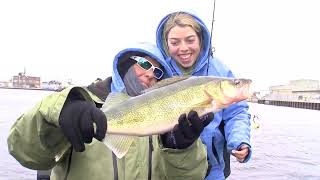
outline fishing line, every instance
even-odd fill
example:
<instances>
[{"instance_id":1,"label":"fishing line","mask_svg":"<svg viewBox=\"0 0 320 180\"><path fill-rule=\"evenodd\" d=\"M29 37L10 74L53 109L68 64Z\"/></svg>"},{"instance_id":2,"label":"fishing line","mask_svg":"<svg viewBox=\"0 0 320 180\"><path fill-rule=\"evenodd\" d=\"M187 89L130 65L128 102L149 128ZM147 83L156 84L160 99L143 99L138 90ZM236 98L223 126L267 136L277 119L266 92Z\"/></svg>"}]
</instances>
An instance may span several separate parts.
<instances>
[{"instance_id":1,"label":"fishing line","mask_svg":"<svg viewBox=\"0 0 320 180\"><path fill-rule=\"evenodd\" d=\"M215 6L216 0L214 0L212 15L211 29L210 34L210 44L207 61L208 66L207 67L207 74L208 76L209 65L209 61L210 57L213 57L213 52L215 52L215 49L212 45L212 39L214 20L215 22L214 18L215 14Z\"/></svg>"}]
</instances>

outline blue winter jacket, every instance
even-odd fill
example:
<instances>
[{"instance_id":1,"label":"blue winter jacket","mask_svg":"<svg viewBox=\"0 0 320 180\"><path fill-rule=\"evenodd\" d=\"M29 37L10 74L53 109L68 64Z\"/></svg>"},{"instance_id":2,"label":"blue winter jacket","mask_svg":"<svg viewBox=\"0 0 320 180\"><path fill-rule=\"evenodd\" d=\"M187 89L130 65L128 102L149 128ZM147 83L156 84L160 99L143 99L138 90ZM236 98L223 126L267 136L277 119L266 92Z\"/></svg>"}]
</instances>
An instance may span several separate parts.
<instances>
[{"instance_id":1,"label":"blue winter jacket","mask_svg":"<svg viewBox=\"0 0 320 180\"><path fill-rule=\"evenodd\" d=\"M206 179L225 179L224 174L225 163L224 160L224 146L226 145L227 152L231 153L232 150L237 149L244 143L250 146L250 118L251 116L248 112L248 105L246 101L242 101L226 108L215 114L214 119L204 130L201 135L202 142L207 146L207 150L209 163L212 167ZM224 77L234 77L234 76L230 69L226 67L223 63L209 53L211 51L210 44L210 34L203 21L193 14L186 12L194 17L200 25L202 29L202 48L194 70L192 71L192 75L201 76L205 76L210 75ZM163 18L157 28L156 37L156 41L157 45L161 50L172 70L174 75L184 75L181 71L174 60L166 54L162 42L162 34L165 22L166 22L170 14ZM251 156L251 149L249 153L244 162L247 162ZM220 124L224 124L222 131L218 129Z\"/></svg>"}]
</instances>

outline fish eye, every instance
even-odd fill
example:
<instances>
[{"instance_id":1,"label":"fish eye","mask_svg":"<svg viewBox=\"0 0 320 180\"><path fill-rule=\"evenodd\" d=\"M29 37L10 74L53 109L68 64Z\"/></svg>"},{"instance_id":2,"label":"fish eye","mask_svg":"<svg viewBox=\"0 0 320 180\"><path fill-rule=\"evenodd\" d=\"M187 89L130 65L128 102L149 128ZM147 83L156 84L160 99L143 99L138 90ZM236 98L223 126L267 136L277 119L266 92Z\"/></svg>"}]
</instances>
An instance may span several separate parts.
<instances>
[{"instance_id":1,"label":"fish eye","mask_svg":"<svg viewBox=\"0 0 320 180\"><path fill-rule=\"evenodd\" d=\"M240 85L241 81L239 79L235 79L234 82L235 85Z\"/></svg>"}]
</instances>

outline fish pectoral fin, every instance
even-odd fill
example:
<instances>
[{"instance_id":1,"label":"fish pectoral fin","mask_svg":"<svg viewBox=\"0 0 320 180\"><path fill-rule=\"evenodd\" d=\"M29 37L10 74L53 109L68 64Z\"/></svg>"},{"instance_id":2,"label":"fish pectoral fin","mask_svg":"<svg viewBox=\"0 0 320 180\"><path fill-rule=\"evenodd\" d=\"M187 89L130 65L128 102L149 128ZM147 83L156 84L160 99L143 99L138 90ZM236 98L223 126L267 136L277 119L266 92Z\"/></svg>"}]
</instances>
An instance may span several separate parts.
<instances>
[{"instance_id":1,"label":"fish pectoral fin","mask_svg":"<svg viewBox=\"0 0 320 180\"><path fill-rule=\"evenodd\" d=\"M214 107L211 99L209 99L201 103L197 104L194 105L192 109L193 110L197 112L199 116L201 116L210 112L213 111Z\"/></svg>"},{"instance_id":2,"label":"fish pectoral fin","mask_svg":"<svg viewBox=\"0 0 320 180\"><path fill-rule=\"evenodd\" d=\"M127 153L132 143L137 137L135 136L116 135L113 134L106 134L105 139L104 137L103 143L120 159Z\"/></svg>"},{"instance_id":3,"label":"fish pectoral fin","mask_svg":"<svg viewBox=\"0 0 320 180\"><path fill-rule=\"evenodd\" d=\"M211 103L213 100L212 96L209 94L207 90L204 90L204 92L207 96L208 97L207 101L209 101Z\"/></svg>"}]
</instances>

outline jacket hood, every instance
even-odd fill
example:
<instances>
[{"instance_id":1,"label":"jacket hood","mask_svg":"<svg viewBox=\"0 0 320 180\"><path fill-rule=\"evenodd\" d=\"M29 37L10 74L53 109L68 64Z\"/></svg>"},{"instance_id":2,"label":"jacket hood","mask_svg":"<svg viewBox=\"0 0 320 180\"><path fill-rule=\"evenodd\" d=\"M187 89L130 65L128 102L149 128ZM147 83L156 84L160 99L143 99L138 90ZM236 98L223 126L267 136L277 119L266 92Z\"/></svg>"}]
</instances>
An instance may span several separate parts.
<instances>
[{"instance_id":1,"label":"jacket hood","mask_svg":"<svg viewBox=\"0 0 320 180\"><path fill-rule=\"evenodd\" d=\"M129 57L134 55L137 56L144 56L146 55L158 61L162 67L160 68L163 70L164 74L162 78L162 79L167 78L172 76L172 72L170 68L165 61L165 60L161 52L154 44L148 43L138 43L136 44L131 46L127 48L120 51L114 58L113 65L112 80L111 91L114 92L118 92L122 91L125 87L122 79L124 75L127 71L135 62L129 59Z\"/></svg>"},{"instance_id":2,"label":"jacket hood","mask_svg":"<svg viewBox=\"0 0 320 180\"><path fill-rule=\"evenodd\" d=\"M197 60L196 65L194 71L197 71L201 69L204 65L208 63L207 59L208 59L210 49L211 51L210 42L210 34L208 29L203 21L197 16L187 11L175 11L165 16L160 22L157 28L156 35L156 43L159 48L160 48L161 52L166 59L167 62L175 64L175 60L171 61L172 60L165 52L165 50L163 46L162 33L163 33L164 25L168 19L171 14L178 12L182 12L190 15L195 18L195 19L199 24L202 30L202 39L203 39L201 47L201 51ZM173 65L174 67L177 65Z\"/></svg>"}]
</instances>

